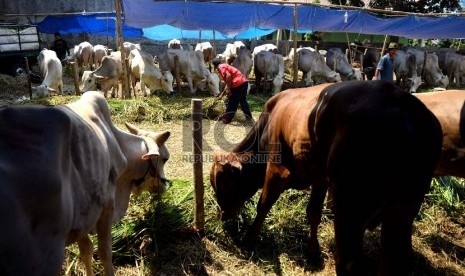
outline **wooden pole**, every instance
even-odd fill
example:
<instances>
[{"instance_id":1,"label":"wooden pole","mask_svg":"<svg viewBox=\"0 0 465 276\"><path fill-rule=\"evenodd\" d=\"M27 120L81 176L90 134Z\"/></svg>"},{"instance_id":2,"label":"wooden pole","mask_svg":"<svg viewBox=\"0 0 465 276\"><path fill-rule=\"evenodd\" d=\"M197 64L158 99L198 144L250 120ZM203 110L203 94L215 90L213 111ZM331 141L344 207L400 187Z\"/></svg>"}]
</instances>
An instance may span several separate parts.
<instances>
[{"instance_id":1,"label":"wooden pole","mask_svg":"<svg viewBox=\"0 0 465 276\"><path fill-rule=\"evenodd\" d=\"M32 92L31 81L29 65L28 58L26 57L24 57L25 65L26 66L27 80L28 89L30 97L30 100L32 100Z\"/></svg>"},{"instance_id":2,"label":"wooden pole","mask_svg":"<svg viewBox=\"0 0 465 276\"><path fill-rule=\"evenodd\" d=\"M386 48L386 46L388 35L385 35L385 36L382 49L381 52L381 57L383 56Z\"/></svg>"},{"instance_id":3,"label":"wooden pole","mask_svg":"<svg viewBox=\"0 0 465 276\"><path fill-rule=\"evenodd\" d=\"M181 91L181 82L179 68L179 57L180 56L176 55L174 57L174 64L175 78L177 86L176 87L177 92L180 93Z\"/></svg>"},{"instance_id":4,"label":"wooden pole","mask_svg":"<svg viewBox=\"0 0 465 276\"><path fill-rule=\"evenodd\" d=\"M201 43L202 37L202 32L203 31L199 30L199 39L198 43Z\"/></svg>"},{"instance_id":5,"label":"wooden pole","mask_svg":"<svg viewBox=\"0 0 465 276\"><path fill-rule=\"evenodd\" d=\"M73 75L75 90L75 94L77 95L81 95L81 93L79 85L79 71L77 62L71 62L71 64Z\"/></svg>"},{"instance_id":6,"label":"wooden pole","mask_svg":"<svg viewBox=\"0 0 465 276\"><path fill-rule=\"evenodd\" d=\"M124 51L123 40L122 28L121 13L121 1L119 0L115 0L115 9L117 26L116 33L117 38L118 36L119 42L119 50L121 53L122 68L123 72L124 80L124 85L125 91L122 92L123 95L126 95L122 98L130 98L130 91L129 80L127 64L125 61L126 59L126 55Z\"/></svg>"},{"instance_id":7,"label":"wooden pole","mask_svg":"<svg viewBox=\"0 0 465 276\"><path fill-rule=\"evenodd\" d=\"M349 56L348 55L348 60L350 60L350 65L354 64L353 63L353 57L350 45L350 42L349 37L347 32L345 32L348 48L348 53L346 51L346 55L348 54Z\"/></svg>"},{"instance_id":8,"label":"wooden pole","mask_svg":"<svg viewBox=\"0 0 465 276\"><path fill-rule=\"evenodd\" d=\"M281 34L282 30L280 29L277 30L276 46L279 50L279 41L281 37Z\"/></svg>"},{"instance_id":9,"label":"wooden pole","mask_svg":"<svg viewBox=\"0 0 465 276\"><path fill-rule=\"evenodd\" d=\"M193 134L193 148L194 160L193 164L194 178L195 200L195 206L194 229L197 231L203 231L205 222L204 217L204 194L203 171L202 144L202 99L192 99L192 112Z\"/></svg>"},{"instance_id":10,"label":"wooden pole","mask_svg":"<svg viewBox=\"0 0 465 276\"><path fill-rule=\"evenodd\" d=\"M293 74L293 86L295 87L297 86L298 76L298 69L297 42L297 19L298 13L297 8L297 4L294 4L294 28L293 32L294 52Z\"/></svg>"}]
</instances>

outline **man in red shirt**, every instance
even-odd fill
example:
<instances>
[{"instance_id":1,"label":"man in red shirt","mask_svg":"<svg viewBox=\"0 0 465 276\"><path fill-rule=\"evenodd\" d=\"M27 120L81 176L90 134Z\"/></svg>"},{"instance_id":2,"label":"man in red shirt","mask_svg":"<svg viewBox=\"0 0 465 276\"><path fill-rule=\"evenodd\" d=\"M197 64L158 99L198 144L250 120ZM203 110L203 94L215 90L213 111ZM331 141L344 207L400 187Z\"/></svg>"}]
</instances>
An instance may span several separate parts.
<instances>
[{"instance_id":1,"label":"man in red shirt","mask_svg":"<svg viewBox=\"0 0 465 276\"><path fill-rule=\"evenodd\" d=\"M225 124L229 124L232 120L239 104L246 117L248 122L253 122L252 115L248 104L246 98L248 87L248 80L239 70L232 66L228 64L222 63L220 59L217 58L212 61L215 69L221 77L226 84L225 88L221 94L227 93L227 97L225 101L226 109L226 113L218 120Z\"/></svg>"}]
</instances>

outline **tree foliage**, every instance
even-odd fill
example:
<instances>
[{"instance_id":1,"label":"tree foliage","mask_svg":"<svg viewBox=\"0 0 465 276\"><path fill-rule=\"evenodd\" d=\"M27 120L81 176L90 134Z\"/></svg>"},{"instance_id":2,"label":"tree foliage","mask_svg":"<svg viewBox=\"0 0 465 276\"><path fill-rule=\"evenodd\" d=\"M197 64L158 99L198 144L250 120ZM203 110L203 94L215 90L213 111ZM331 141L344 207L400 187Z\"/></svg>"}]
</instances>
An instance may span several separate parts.
<instances>
[{"instance_id":1,"label":"tree foliage","mask_svg":"<svg viewBox=\"0 0 465 276\"><path fill-rule=\"evenodd\" d=\"M396 11L400 11L420 13L440 13L457 11L461 11L461 6L459 0L370 0L369 5L370 8L384 9L388 8Z\"/></svg>"},{"instance_id":2,"label":"tree foliage","mask_svg":"<svg viewBox=\"0 0 465 276\"><path fill-rule=\"evenodd\" d=\"M370 0L367 6L371 8L382 9L391 9L395 11L400 11L420 13L440 13L458 11L463 10L460 4L460 0ZM365 7L365 1L361 0L329 0L330 3L336 5L343 5L361 7Z\"/></svg>"},{"instance_id":3,"label":"tree foliage","mask_svg":"<svg viewBox=\"0 0 465 276\"><path fill-rule=\"evenodd\" d=\"M364 1L362 0L329 0L330 3L334 5L345 5L349 6L364 7L365 5Z\"/></svg>"}]
</instances>

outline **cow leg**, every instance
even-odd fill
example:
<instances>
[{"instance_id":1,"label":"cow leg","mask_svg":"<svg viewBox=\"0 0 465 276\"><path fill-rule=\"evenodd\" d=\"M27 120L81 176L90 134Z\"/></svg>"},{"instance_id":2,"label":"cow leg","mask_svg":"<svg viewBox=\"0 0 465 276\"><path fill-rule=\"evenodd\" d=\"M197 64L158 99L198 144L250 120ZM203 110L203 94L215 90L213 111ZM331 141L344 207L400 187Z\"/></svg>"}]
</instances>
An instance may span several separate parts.
<instances>
[{"instance_id":1,"label":"cow leg","mask_svg":"<svg viewBox=\"0 0 465 276\"><path fill-rule=\"evenodd\" d=\"M118 88L119 84L117 79L113 84L112 89L111 97L114 98L117 96L118 92ZM124 87L123 90L124 92Z\"/></svg>"},{"instance_id":2,"label":"cow leg","mask_svg":"<svg viewBox=\"0 0 465 276\"><path fill-rule=\"evenodd\" d=\"M104 267L104 275L109 276L114 276L112 261L111 233L112 217L113 211L113 207L108 207L103 210L100 218L97 224L98 251L99 257Z\"/></svg>"},{"instance_id":3,"label":"cow leg","mask_svg":"<svg viewBox=\"0 0 465 276\"><path fill-rule=\"evenodd\" d=\"M142 79L142 77L141 75L140 84L142 93L145 98L147 96L146 87L146 86Z\"/></svg>"},{"instance_id":4,"label":"cow leg","mask_svg":"<svg viewBox=\"0 0 465 276\"><path fill-rule=\"evenodd\" d=\"M379 270L379 275L407 275L409 270L407 266L411 259L412 255L412 242L411 238L412 232L412 225L415 217L419 209L414 206L407 208L402 204L398 203L394 203L393 205L388 207L382 220L381 241L382 252Z\"/></svg>"},{"instance_id":5,"label":"cow leg","mask_svg":"<svg viewBox=\"0 0 465 276\"><path fill-rule=\"evenodd\" d=\"M191 94L195 94L195 92L192 79L193 78L189 77L187 79L189 87Z\"/></svg>"},{"instance_id":6,"label":"cow leg","mask_svg":"<svg viewBox=\"0 0 465 276\"><path fill-rule=\"evenodd\" d=\"M385 207L382 220L381 239L381 243L382 251L379 272L380 275L407 275L412 268L408 266L412 263L412 238L411 240L413 222L419 211L424 198L424 194L427 189L425 188L423 193L420 187L429 187L430 179L421 180L409 178L405 178L399 185L402 189L402 193L398 193L397 200Z\"/></svg>"},{"instance_id":7,"label":"cow leg","mask_svg":"<svg viewBox=\"0 0 465 276\"><path fill-rule=\"evenodd\" d=\"M335 257L336 265L336 271L337 275L367 275L362 271L363 243L363 238L365 229L362 221L365 216L364 211L354 206L360 205L356 202L360 199L350 197L350 192L342 188L353 186L349 183L337 182L339 183L330 183L333 194L334 207L335 217L334 222L336 249Z\"/></svg>"},{"instance_id":8,"label":"cow leg","mask_svg":"<svg viewBox=\"0 0 465 276\"><path fill-rule=\"evenodd\" d=\"M257 206L257 214L244 239L244 243L249 245L255 243L258 238L259 233L262 227L266 217L273 205L285 189L290 173L288 169L280 165L274 164L269 163L267 169L265 180L262 192L259 200Z\"/></svg>"},{"instance_id":9,"label":"cow leg","mask_svg":"<svg viewBox=\"0 0 465 276\"><path fill-rule=\"evenodd\" d=\"M260 93L260 86L261 80L263 76L257 71L259 70L255 70L255 90L257 94Z\"/></svg>"},{"instance_id":10,"label":"cow leg","mask_svg":"<svg viewBox=\"0 0 465 276\"><path fill-rule=\"evenodd\" d=\"M131 86L134 94L135 96L137 91L136 88L136 77L131 75Z\"/></svg>"},{"instance_id":11,"label":"cow leg","mask_svg":"<svg viewBox=\"0 0 465 276\"><path fill-rule=\"evenodd\" d=\"M58 91L59 95L62 95L63 93L63 82L61 81L58 87Z\"/></svg>"},{"instance_id":12,"label":"cow leg","mask_svg":"<svg viewBox=\"0 0 465 276\"><path fill-rule=\"evenodd\" d=\"M320 258L320 248L317 235L318 227L321 222L322 212L325 197L328 189L328 185L324 179L318 179L318 181L312 184L312 190L309 202L306 209L307 218L309 222L310 226L310 237L309 242L307 247L307 251L308 257L312 260L316 260Z\"/></svg>"},{"instance_id":13,"label":"cow leg","mask_svg":"<svg viewBox=\"0 0 465 276\"><path fill-rule=\"evenodd\" d=\"M84 237L78 240L79 251L80 253L80 257L83 262L85 266L87 276L92 276L94 275L92 267L92 266L93 245L88 235L86 234Z\"/></svg>"}]
</instances>

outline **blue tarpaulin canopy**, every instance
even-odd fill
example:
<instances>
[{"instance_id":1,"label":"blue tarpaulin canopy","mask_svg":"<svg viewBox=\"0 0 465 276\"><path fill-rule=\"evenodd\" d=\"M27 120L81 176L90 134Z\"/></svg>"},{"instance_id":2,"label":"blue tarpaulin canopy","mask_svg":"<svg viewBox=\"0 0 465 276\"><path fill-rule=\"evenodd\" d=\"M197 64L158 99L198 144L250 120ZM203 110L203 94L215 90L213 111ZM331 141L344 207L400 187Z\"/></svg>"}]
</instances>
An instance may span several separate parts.
<instances>
[{"instance_id":1,"label":"blue tarpaulin canopy","mask_svg":"<svg viewBox=\"0 0 465 276\"><path fill-rule=\"evenodd\" d=\"M115 13L100 13L98 14L89 14L58 16L47 16L44 20L37 24L40 32L45 33L52 34L59 31L62 34L71 34L84 33L103 36L115 36L115 27L116 17ZM142 36L142 30L139 28L131 27L123 24L123 37L138 37Z\"/></svg>"},{"instance_id":2,"label":"blue tarpaulin canopy","mask_svg":"<svg viewBox=\"0 0 465 276\"><path fill-rule=\"evenodd\" d=\"M130 26L138 28L148 28L166 24L182 30L214 30L227 37L233 37L250 30L261 30L294 29L294 6L290 5L261 3L257 2L252 3L177 1L129 0L122 0L125 23ZM361 10L341 10L313 5L298 5L297 12L297 29L302 30L309 30L327 32L343 32L402 36L409 38L437 39L456 38L465 38L465 18L456 15L444 16L423 16L413 15L384 17ZM347 11L347 21L344 16Z\"/></svg>"}]
</instances>

